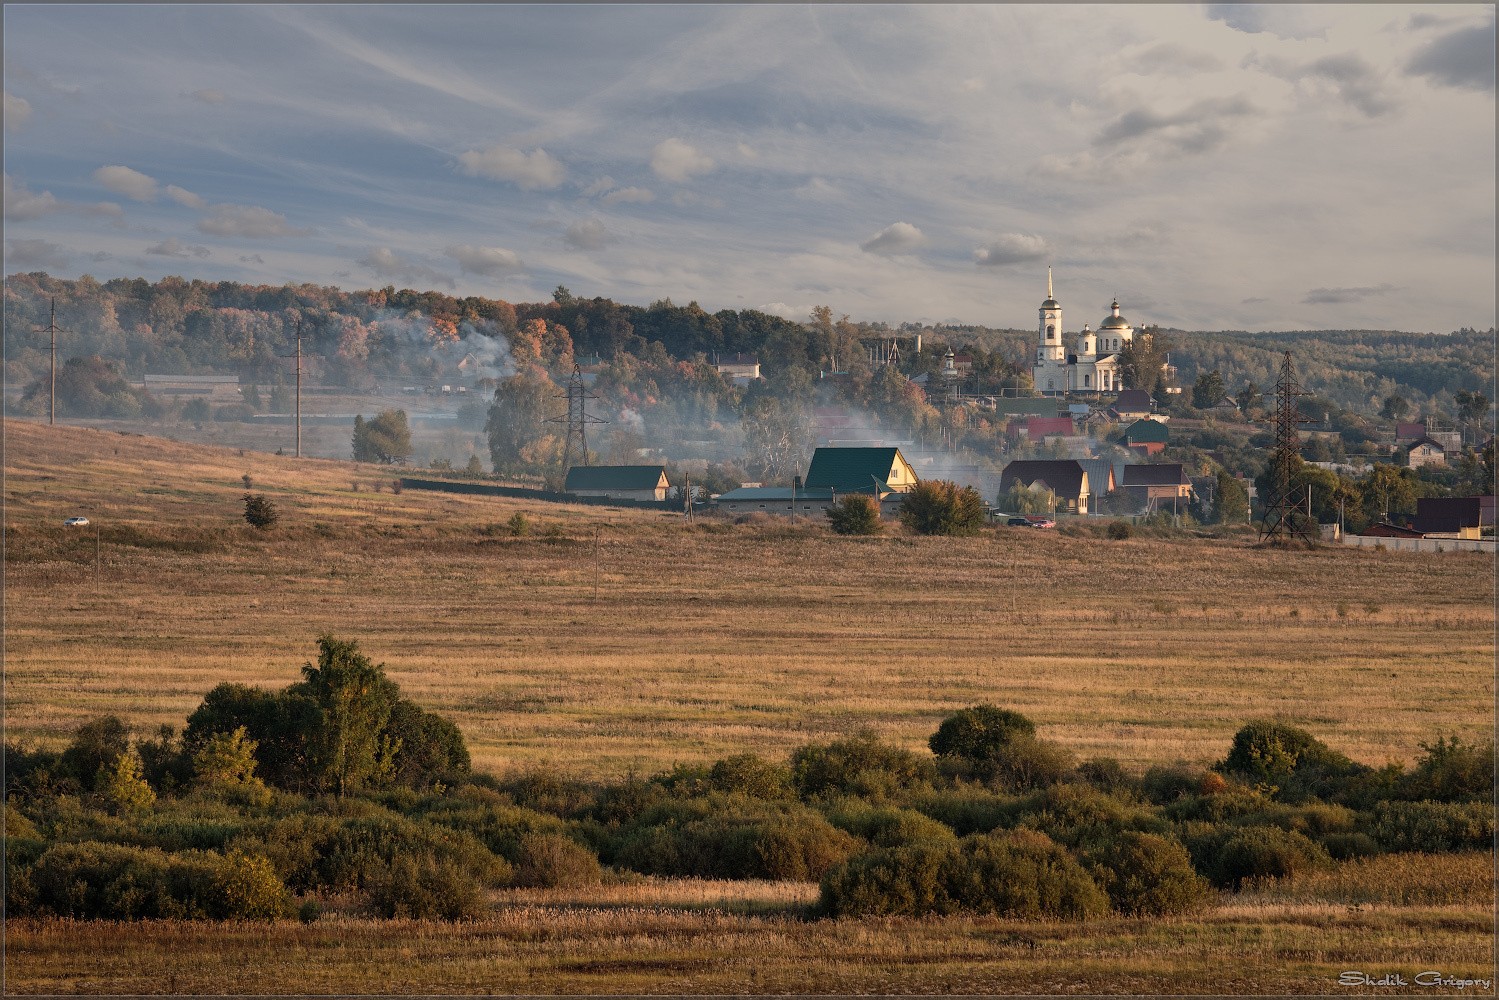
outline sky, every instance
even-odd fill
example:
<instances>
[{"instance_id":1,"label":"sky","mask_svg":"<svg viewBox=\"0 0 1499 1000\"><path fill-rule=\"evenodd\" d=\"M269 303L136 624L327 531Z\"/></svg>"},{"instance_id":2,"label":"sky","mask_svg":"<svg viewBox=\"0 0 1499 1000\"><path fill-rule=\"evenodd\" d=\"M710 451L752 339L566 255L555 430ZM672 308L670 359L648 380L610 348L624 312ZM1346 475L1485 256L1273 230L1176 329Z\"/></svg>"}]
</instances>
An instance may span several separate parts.
<instances>
[{"instance_id":1,"label":"sky","mask_svg":"<svg viewBox=\"0 0 1499 1000\"><path fill-rule=\"evenodd\" d=\"M1127 319L1187 330L1393 329L1438 332L1495 325L1495 18L1493 5L758 5L752 6L4 5L4 270L76 275L409 287L522 301L547 300L555 287L642 305L661 299L804 318L819 303L857 319L1034 328L1050 265L1068 331L1101 321L1116 296Z\"/></svg>"}]
</instances>

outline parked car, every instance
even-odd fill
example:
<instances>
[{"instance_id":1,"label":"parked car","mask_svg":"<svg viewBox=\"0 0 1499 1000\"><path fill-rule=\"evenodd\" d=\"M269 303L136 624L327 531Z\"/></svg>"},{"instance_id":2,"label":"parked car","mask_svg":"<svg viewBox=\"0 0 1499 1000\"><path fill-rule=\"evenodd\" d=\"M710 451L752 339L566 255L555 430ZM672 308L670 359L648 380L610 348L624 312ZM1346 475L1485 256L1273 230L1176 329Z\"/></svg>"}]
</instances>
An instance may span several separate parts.
<instances>
[{"instance_id":1,"label":"parked car","mask_svg":"<svg viewBox=\"0 0 1499 1000\"><path fill-rule=\"evenodd\" d=\"M1026 517L1017 516L1008 518L1007 526L1018 527L1030 527L1031 523Z\"/></svg>"},{"instance_id":2,"label":"parked car","mask_svg":"<svg viewBox=\"0 0 1499 1000\"><path fill-rule=\"evenodd\" d=\"M1052 518L1044 516L1032 516L1025 518L1030 526L1035 528L1052 529L1056 528L1056 521Z\"/></svg>"},{"instance_id":3,"label":"parked car","mask_svg":"<svg viewBox=\"0 0 1499 1000\"><path fill-rule=\"evenodd\" d=\"M86 527L90 523L87 517L80 516L68 517L64 522L64 526L71 527Z\"/></svg>"}]
</instances>

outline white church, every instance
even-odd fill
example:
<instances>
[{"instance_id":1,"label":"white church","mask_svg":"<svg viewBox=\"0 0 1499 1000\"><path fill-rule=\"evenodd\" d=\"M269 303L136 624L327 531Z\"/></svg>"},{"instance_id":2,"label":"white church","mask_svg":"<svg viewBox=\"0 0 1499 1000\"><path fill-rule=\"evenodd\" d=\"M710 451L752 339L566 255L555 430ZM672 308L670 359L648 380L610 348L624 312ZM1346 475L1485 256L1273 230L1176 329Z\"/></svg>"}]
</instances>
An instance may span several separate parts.
<instances>
[{"instance_id":1,"label":"white church","mask_svg":"<svg viewBox=\"0 0 1499 1000\"><path fill-rule=\"evenodd\" d=\"M1133 340L1134 330L1120 312L1118 300L1113 301L1110 315L1104 319L1096 333L1085 324L1076 339L1073 350L1069 352L1062 326L1062 308L1053 295L1051 271L1049 267L1047 299L1040 305L1039 344L1033 371L1034 390L1039 394L1116 392L1125 388L1120 365L1120 351Z\"/></svg>"}]
</instances>

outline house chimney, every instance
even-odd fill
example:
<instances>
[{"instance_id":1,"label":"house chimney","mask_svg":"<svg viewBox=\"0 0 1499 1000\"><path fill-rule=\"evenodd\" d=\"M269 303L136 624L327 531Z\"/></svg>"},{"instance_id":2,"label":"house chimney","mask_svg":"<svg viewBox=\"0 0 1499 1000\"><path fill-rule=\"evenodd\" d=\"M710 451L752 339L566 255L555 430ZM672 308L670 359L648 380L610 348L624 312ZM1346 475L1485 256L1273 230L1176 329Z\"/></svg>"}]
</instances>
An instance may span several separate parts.
<instances>
[{"instance_id":1,"label":"house chimney","mask_svg":"<svg viewBox=\"0 0 1499 1000\"><path fill-rule=\"evenodd\" d=\"M803 487L802 477L799 474L794 477L794 491L800 492Z\"/></svg>"}]
</instances>

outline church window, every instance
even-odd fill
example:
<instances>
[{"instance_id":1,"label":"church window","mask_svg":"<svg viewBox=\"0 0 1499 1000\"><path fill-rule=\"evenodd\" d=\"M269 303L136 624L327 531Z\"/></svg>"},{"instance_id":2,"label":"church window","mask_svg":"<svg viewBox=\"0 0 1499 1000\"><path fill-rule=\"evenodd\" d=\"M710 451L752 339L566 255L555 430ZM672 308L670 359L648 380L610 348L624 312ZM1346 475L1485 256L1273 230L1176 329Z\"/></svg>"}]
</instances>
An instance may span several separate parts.
<instances>
[{"instance_id":1,"label":"church window","mask_svg":"<svg viewBox=\"0 0 1499 1000\"><path fill-rule=\"evenodd\" d=\"M1091 376L1086 374L1084 376L1084 386L1088 388L1091 384Z\"/></svg>"},{"instance_id":2,"label":"church window","mask_svg":"<svg viewBox=\"0 0 1499 1000\"><path fill-rule=\"evenodd\" d=\"M1047 335L1048 339L1055 339L1055 326L1047 326Z\"/></svg>"}]
</instances>

